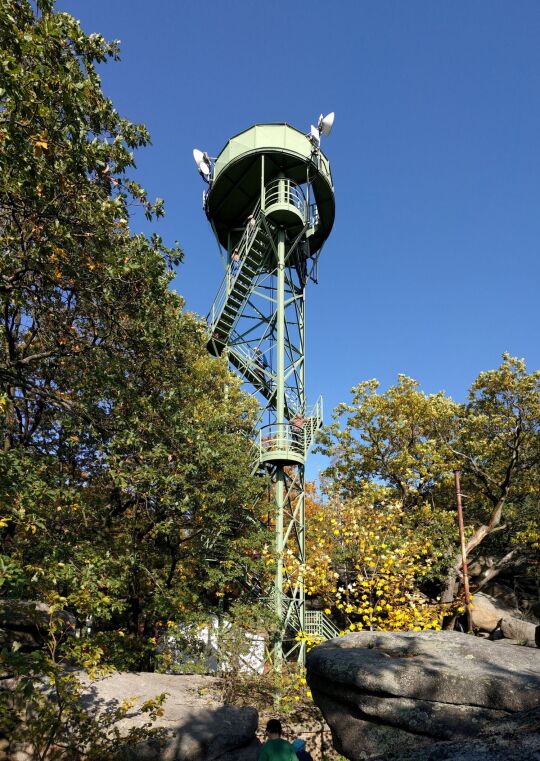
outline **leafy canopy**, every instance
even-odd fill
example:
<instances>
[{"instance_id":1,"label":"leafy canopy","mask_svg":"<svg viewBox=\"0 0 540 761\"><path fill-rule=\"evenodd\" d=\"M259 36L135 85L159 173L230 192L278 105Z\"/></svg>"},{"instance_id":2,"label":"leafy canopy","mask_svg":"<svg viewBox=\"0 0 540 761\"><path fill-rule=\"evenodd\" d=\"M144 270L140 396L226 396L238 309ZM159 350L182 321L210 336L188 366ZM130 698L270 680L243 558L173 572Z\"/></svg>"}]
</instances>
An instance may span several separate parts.
<instances>
[{"instance_id":1,"label":"leafy canopy","mask_svg":"<svg viewBox=\"0 0 540 761\"><path fill-rule=\"evenodd\" d=\"M96 66L118 58L118 46L95 34L86 35L76 20L41 1L35 10L28 0L0 0L0 477L2 594L9 597L47 600L72 610L80 627L89 628L110 663L151 667L155 640L170 618L204 616L248 593L250 579L259 573L256 548L265 537L254 508L258 483L250 474L253 406L223 362L212 360L206 352L204 328L195 316L185 312L182 299L169 289L173 267L183 258L179 247L168 248L158 235L132 235L128 224L134 208L142 209L150 221L164 214L162 200L151 201L131 176L135 150L149 143L147 129L122 117L102 91Z\"/></svg>"}]
</instances>

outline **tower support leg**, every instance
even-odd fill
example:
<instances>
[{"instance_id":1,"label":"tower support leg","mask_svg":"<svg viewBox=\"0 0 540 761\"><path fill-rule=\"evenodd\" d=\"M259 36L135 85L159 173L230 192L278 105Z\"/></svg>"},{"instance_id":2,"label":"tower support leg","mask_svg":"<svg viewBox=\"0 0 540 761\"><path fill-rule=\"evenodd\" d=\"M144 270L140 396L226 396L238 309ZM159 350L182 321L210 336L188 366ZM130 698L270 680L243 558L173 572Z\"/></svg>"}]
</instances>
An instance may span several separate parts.
<instances>
[{"instance_id":1,"label":"tower support leg","mask_svg":"<svg viewBox=\"0 0 540 761\"><path fill-rule=\"evenodd\" d=\"M276 474L275 493L276 523L276 534L275 538L276 546L275 602L275 611L277 619L279 622L274 645L274 669L280 672L282 667L284 630L283 623L284 608L283 585L283 553L284 549L283 542L283 524L285 493L285 473L283 467L278 467Z\"/></svg>"},{"instance_id":2,"label":"tower support leg","mask_svg":"<svg viewBox=\"0 0 540 761\"><path fill-rule=\"evenodd\" d=\"M277 362L276 417L277 431L279 438L283 437L285 432L285 420L284 416L285 404L285 288L285 232L281 229L278 233L277 249L276 316L277 339L276 344ZM274 653L274 668L280 672L282 664L284 628L282 624L283 618L283 555L284 547L283 524L285 493L285 473L282 466L277 466L275 490L276 514L275 520L276 532L275 540L276 547L275 610L280 623L275 642Z\"/></svg>"}]
</instances>

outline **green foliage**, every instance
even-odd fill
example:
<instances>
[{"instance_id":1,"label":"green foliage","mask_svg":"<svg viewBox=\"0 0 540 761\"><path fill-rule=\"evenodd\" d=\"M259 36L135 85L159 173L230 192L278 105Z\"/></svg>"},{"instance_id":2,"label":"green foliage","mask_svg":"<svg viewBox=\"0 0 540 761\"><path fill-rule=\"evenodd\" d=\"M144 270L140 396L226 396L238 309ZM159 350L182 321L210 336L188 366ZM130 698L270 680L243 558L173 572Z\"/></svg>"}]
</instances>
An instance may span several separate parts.
<instances>
[{"instance_id":1,"label":"green foliage","mask_svg":"<svg viewBox=\"0 0 540 761\"><path fill-rule=\"evenodd\" d=\"M30 747L35 761L62 761L84 757L88 761L104 761L118 757L119 751L125 751L143 742L151 741L159 744L165 737L163 730L152 728L153 723L162 713L167 694L163 693L137 707L148 718L142 723L121 733L119 723L137 704L136 698L126 697L121 704L111 705L94 701L89 707L88 698L92 693L91 689L72 668L74 659L80 661L82 655L89 673L93 677L107 673L107 669L100 668L100 651L96 648L90 648L69 636L69 628L60 617L54 617L54 606L52 606L45 648L27 654L15 647L11 652L3 652L1 662L12 678L13 689L0 691L0 726L3 736L7 736L14 745Z\"/></svg>"},{"instance_id":2,"label":"green foliage","mask_svg":"<svg viewBox=\"0 0 540 761\"><path fill-rule=\"evenodd\" d=\"M159 236L131 235L128 224L133 205L142 208L150 220L163 215L163 201L152 202L128 173L134 167L133 151L150 142L146 128L123 119L102 92L95 65L118 57L118 46L96 34L86 35L71 15L53 12L52 3L40 2L36 13L27 0L0 0L0 307L0 512L2 595L57 602L75 613L79 626L88 626L105 659L117 667L152 667L156 636L166 620L213 611L248 593L246 581L260 573L256 556L265 534L253 509L258 481L250 476L252 403L223 363L208 357L203 326L195 316L185 312L182 299L169 289L173 266L182 260L179 247L167 248Z\"/></svg>"},{"instance_id":3,"label":"green foliage","mask_svg":"<svg viewBox=\"0 0 540 761\"><path fill-rule=\"evenodd\" d=\"M398 384L383 394L378 393L379 382L375 380L363 382L353 389L352 404L339 404L334 416L337 422L325 429L321 437L321 449L333 458L333 463L325 473L342 495L348 497L365 497L365 489L372 479L386 484L406 506L420 504L432 494L434 484L450 479L453 464L446 441L453 436L459 406L442 393L428 396L419 390L417 382L401 374ZM339 422L341 418L346 419L343 428Z\"/></svg>"},{"instance_id":4,"label":"green foliage","mask_svg":"<svg viewBox=\"0 0 540 761\"><path fill-rule=\"evenodd\" d=\"M389 497L400 499L406 510L404 527L413 528L418 536L430 541L439 560L430 572L441 577L448 573L446 601L450 601L455 591L454 584L460 565L457 530L453 518L455 511L454 469L462 470L468 553L472 553L480 544L497 557L505 557L512 548L526 554L534 551L538 538L538 501L540 497L540 371L528 373L524 361L504 355L500 367L480 374L472 385L466 404L458 404L442 393L427 395L420 391L416 382L402 375L397 385L380 394L378 381L367 381L354 388L352 404L342 404L337 408L333 425L326 428L321 437L320 450L332 459L325 474L328 491L342 499L359 499L366 502L366 496L378 492L381 503Z\"/></svg>"}]
</instances>

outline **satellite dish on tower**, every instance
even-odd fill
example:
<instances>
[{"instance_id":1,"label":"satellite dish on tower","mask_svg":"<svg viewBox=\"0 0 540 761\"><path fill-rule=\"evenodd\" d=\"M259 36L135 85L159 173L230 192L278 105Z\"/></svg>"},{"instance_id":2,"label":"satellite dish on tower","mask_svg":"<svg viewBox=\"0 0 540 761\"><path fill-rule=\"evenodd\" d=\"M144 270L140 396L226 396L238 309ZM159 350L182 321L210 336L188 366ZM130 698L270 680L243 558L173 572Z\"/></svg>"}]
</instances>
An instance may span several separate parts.
<instances>
[{"instance_id":1,"label":"satellite dish on tower","mask_svg":"<svg viewBox=\"0 0 540 761\"><path fill-rule=\"evenodd\" d=\"M203 176L203 180L204 179L208 180L210 176L211 172L210 160L207 153L204 153L198 149L194 148L193 151L193 157L196 164L199 172Z\"/></svg>"},{"instance_id":2,"label":"satellite dish on tower","mask_svg":"<svg viewBox=\"0 0 540 761\"><path fill-rule=\"evenodd\" d=\"M326 136L330 134L334 121L335 116L335 112L329 112L326 116L320 115L318 122L318 130Z\"/></svg>"}]
</instances>

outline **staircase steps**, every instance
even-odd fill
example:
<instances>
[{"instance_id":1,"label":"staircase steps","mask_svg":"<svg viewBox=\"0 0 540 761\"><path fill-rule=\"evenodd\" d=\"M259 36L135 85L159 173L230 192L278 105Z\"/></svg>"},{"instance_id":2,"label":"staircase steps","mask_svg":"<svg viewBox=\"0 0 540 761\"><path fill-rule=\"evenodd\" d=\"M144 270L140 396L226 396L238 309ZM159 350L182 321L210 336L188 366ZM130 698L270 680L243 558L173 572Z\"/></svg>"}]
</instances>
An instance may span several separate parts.
<instances>
[{"instance_id":1,"label":"staircase steps","mask_svg":"<svg viewBox=\"0 0 540 761\"><path fill-rule=\"evenodd\" d=\"M224 279L216 297L211 311L207 318L209 335L208 350L215 356L219 356L227 343L231 332L244 306L247 301L262 267L266 255L271 245L271 240L264 223L264 216L260 210L255 219L255 228L245 230L238 246L240 258L235 272L229 263Z\"/></svg>"}]
</instances>

